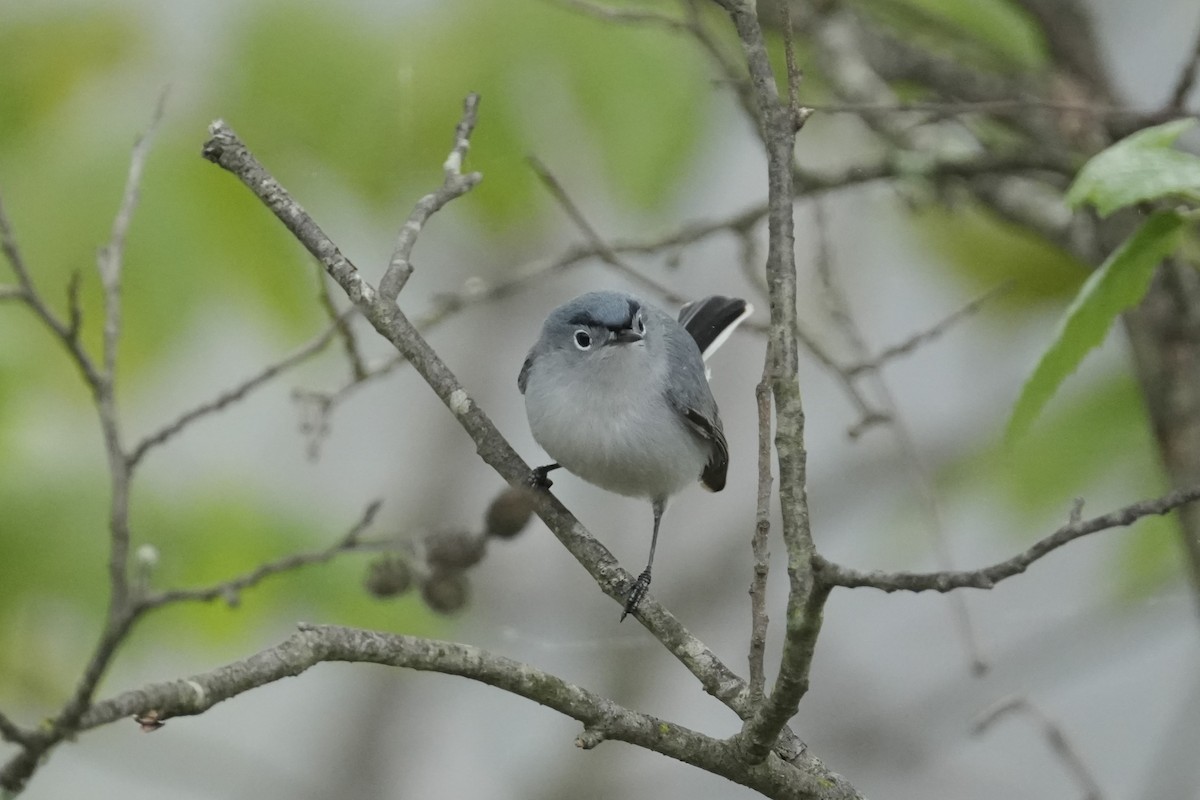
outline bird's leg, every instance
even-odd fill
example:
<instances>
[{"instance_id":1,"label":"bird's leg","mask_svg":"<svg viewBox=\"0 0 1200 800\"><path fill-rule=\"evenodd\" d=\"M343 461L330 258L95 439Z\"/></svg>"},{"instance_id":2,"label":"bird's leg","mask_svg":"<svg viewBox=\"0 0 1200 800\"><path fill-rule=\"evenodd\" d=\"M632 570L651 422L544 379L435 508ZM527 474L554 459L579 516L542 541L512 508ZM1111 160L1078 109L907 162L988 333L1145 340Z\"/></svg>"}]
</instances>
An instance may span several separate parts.
<instances>
[{"instance_id":1,"label":"bird's leg","mask_svg":"<svg viewBox=\"0 0 1200 800\"><path fill-rule=\"evenodd\" d=\"M635 612L646 593L651 582L651 572L660 524L665 508L666 498L656 498L652 501L654 518L651 546L647 565L629 590L625 606L621 616L621 622L631 613Z\"/></svg>"},{"instance_id":2,"label":"bird's leg","mask_svg":"<svg viewBox=\"0 0 1200 800\"><path fill-rule=\"evenodd\" d=\"M547 490L551 488L553 483L548 476L548 473L561 467L557 462L551 464L534 468L529 475L528 481L531 487L537 489Z\"/></svg>"}]
</instances>

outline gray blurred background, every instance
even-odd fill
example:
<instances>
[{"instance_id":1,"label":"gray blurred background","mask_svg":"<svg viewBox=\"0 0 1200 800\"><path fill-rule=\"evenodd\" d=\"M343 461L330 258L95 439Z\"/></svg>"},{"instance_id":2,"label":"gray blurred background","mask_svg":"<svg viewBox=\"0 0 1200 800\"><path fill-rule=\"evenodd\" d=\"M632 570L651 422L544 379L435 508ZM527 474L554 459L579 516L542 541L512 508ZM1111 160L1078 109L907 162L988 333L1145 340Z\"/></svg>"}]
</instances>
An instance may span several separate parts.
<instances>
[{"instance_id":1,"label":"gray blurred background","mask_svg":"<svg viewBox=\"0 0 1200 800\"><path fill-rule=\"evenodd\" d=\"M349 79L379 83L368 98L314 94L287 105L271 93L271 68L298 81L316 37L263 21L293 15L327 20L328 8L113 1L0 6L0 26L11 38L101 13L135 29L137 41L63 87L51 110L8 128L0 156L0 188L33 263L87 269L117 200L129 142L146 124L160 87L171 84L167 115L134 235L170 241L129 252L130 349L122 412L132 435L143 434L301 343L321 328L309 264L232 180L196 159L208 119L225 116L372 281L381 275L401 220L421 193L435 187L465 91L487 83L474 147L494 159L480 190L449 206L423 231L401 306L416 316L475 277L492 283L583 238L526 174L521 159L532 152L547 162L603 236L654 237L690 220L726 216L764 200L765 165L758 142L726 91L696 75L704 100L669 187L631 189L615 171L638 169L605 144L572 69L531 58L500 76L472 72L478 27L498 14L553 39L558 25L590 28L597 57L624 71L667 33L621 31L645 51L610 45L606 26L542 4L342 3L328 45ZM1200 643L1194 606L1168 526L1100 533L1069 545L992 591L965 595L988 674L975 678L947 597L839 590L830 599L808 694L792 726L823 761L873 799L1081 797L1080 789L1030 716L1006 716L981 736L971 732L980 713L1013 694L1027 697L1059 725L1108 798L1200 797ZM133 723L106 726L58 749L29 786L26 798L616 798L751 797L748 789L617 742L584 753L572 744L580 726L548 710L468 680L361 665L324 665L144 736ZM135 488L135 535L161 552L163 584L213 582L283 553L333 541L374 497L385 501L374 531L415 535L437 525L473 527L503 485L420 378L405 368L359 389L334 411L318 460L308 459L292 389L335 389L347 374L336 348L155 452ZM1054 445L1006 451L998 442L1010 407L1070 293L997 301L883 372L934 485L955 564L965 569L1005 558L1062 524L1076 495L1093 515L1162 491L1149 433L1131 394L1125 342L1116 335L1067 383L1030 436ZM102 686L101 695L209 669L285 639L298 621L358 624L459 640L532 664L633 707L721 737L738 731L738 721L603 594L537 520L517 539L491 543L463 614L437 618L412 598L385 604L362 596L362 558L284 578L285 588L246 593L242 607L168 611L140 632ZM667 511L654 594L735 670L746 671L757 433L752 391L762 371L763 339L740 331L710 363L732 458L725 492L685 491ZM852 567L936 569L918 471L886 427L847 437L857 417L835 380L809 357L801 360L814 534L823 553ZM880 184L830 193L822 201L834 271L873 350L928 327L993 285L966 266L992 257L979 240L950 248L943 241L954 220L914 220L903 196ZM7 468L85 484L77 516L102 543L103 462L92 412L65 360L21 312L0 307ZM505 298L467 308L430 333L429 340L528 462L546 460L528 432L515 375L548 309L587 289L636 287L593 261L544 278ZM92 643L99 599L52 580L5 595L1 706L27 723L52 711ZM1194 2L1091 2L1117 84L1132 103L1158 104L1190 48L1200 15ZM695 247L632 262L685 297L722 292L764 304L737 265L736 242L720 236ZM627 567L641 566L649 540L649 509L563 474L554 492ZM362 187L348 167L325 164L326 147L349 146L304 128L311 111L324 130L373 127L372 108L402 135L379 146L409 165L392 190ZM64 575L103 571L102 545L67 546L66 522L35 509L0 522L10 570L29 550ZM846 165L870 146L853 117L816 115L799 137L798 161L816 167ZM818 232L811 203L796 205L802 312L836 353L847 350L829 321L816 271ZM269 255L202 250L244 231L218 224L167 226L227 203L280 243ZM786 593L782 543L772 539L770 666L776 658ZM85 183L95 195L94 225L75 224L70 191ZM240 542L279 525L266 545L235 551L218 530L231 518ZM48 50L30 44L10 59L41 75ZM263 61L291 52L296 63L255 64L251 26L267 39ZM362 348L377 363L390 351L359 325ZM638 106L607 124L637 139ZM137 303L181 305L139 318ZM510 192L500 213L477 210ZM1141 571L1129 562L1142 552L1155 566ZM346 47L361 33L369 58ZM77 242L55 251L56 232Z\"/></svg>"}]
</instances>

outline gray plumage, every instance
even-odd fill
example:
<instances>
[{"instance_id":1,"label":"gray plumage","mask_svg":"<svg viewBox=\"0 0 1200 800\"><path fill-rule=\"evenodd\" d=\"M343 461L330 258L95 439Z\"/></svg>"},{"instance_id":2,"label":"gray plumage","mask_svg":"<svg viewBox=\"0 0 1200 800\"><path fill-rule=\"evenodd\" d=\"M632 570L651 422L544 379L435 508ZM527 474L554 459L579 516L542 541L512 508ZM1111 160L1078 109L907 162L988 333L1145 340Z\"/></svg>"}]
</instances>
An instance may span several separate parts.
<instances>
[{"instance_id":1,"label":"gray plumage","mask_svg":"<svg viewBox=\"0 0 1200 800\"><path fill-rule=\"evenodd\" d=\"M652 564L659 523L668 498L697 480L714 492L724 488L729 455L716 403L707 381L701 347L719 344L725 332L750 312L744 301L711 297L686 306L680 317L695 324L696 336L664 311L626 293L604 291L585 294L555 309L548 317L518 376L518 385L525 398L527 415L534 438L558 463L537 470L543 482L548 471L560 465L588 482L619 494L650 498L655 515L650 558ZM631 591L625 614L635 609L650 580L650 563Z\"/></svg>"}]
</instances>

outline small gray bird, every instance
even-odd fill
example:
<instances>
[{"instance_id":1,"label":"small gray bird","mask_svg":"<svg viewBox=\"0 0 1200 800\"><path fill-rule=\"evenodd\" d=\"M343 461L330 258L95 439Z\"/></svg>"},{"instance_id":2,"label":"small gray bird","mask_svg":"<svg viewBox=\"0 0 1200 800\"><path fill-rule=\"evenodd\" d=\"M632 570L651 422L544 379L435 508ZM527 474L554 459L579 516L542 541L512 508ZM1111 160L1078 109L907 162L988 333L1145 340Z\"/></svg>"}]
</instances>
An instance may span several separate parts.
<instances>
[{"instance_id":1,"label":"small gray bird","mask_svg":"<svg viewBox=\"0 0 1200 800\"><path fill-rule=\"evenodd\" d=\"M744 300L713 296L690 303L681 310L678 322L664 311L629 294L605 290L582 295L552 311L517 377L534 438L557 462L534 470L533 483L548 489L548 472L560 467L604 489L624 495L650 498L654 517L648 565L630 589L621 619L635 611L648 589L660 523L668 498L698 479L710 491L720 491L726 483L728 449L715 401L709 387L704 361L753 310Z\"/></svg>"}]
</instances>

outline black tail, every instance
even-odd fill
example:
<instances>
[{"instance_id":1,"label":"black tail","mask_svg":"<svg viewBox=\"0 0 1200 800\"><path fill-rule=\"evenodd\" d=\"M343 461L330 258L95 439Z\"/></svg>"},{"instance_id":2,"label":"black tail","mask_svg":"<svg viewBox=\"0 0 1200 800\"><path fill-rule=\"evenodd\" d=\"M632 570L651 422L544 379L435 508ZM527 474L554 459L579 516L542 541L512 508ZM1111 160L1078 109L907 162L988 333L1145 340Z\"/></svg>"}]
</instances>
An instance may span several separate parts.
<instances>
[{"instance_id":1,"label":"black tail","mask_svg":"<svg viewBox=\"0 0 1200 800\"><path fill-rule=\"evenodd\" d=\"M689 303L680 310L678 320L692 336L706 359L720 346L739 323L752 313L753 309L745 300L719 296L710 296Z\"/></svg>"}]
</instances>

